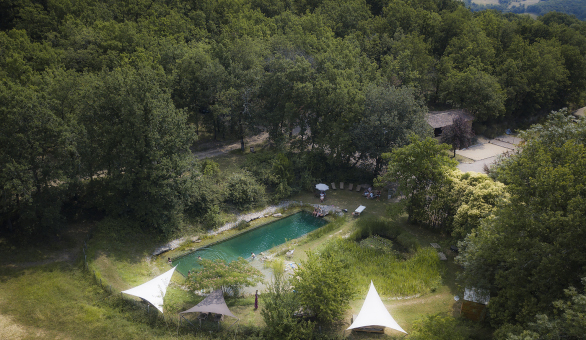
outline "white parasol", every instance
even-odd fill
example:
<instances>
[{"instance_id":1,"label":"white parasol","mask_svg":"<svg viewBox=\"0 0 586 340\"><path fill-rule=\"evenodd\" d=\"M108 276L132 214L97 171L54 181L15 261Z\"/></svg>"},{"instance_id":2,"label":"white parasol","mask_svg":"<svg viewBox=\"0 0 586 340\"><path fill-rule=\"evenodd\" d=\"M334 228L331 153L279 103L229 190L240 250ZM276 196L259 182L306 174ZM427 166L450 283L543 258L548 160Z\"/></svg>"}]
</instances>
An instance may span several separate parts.
<instances>
[{"instance_id":1,"label":"white parasol","mask_svg":"<svg viewBox=\"0 0 586 340\"><path fill-rule=\"evenodd\" d=\"M316 185L316 189L320 190L321 191L325 191L329 189L329 186L325 184L321 183Z\"/></svg>"}]
</instances>

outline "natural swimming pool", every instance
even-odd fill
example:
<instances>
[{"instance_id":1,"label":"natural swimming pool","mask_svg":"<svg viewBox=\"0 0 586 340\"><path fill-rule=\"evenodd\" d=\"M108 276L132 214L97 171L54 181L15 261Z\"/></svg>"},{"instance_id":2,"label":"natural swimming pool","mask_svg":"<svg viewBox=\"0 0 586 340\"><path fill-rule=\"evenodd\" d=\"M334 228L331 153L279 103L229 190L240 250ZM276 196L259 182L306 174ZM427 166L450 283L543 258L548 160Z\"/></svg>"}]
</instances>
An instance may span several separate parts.
<instances>
[{"instance_id":1,"label":"natural swimming pool","mask_svg":"<svg viewBox=\"0 0 586 340\"><path fill-rule=\"evenodd\" d=\"M259 253L267 250L291 240L302 236L326 224L325 220L313 217L310 213L304 212L300 212L244 233L223 242L197 250L173 261L173 265L177 265L177 270L185 276L190 269L198 268L198 255L205 259L223 259L229 262L237 259L238 257L249 258L252 252L258 255Z\"/></svg>"}]
</instances>

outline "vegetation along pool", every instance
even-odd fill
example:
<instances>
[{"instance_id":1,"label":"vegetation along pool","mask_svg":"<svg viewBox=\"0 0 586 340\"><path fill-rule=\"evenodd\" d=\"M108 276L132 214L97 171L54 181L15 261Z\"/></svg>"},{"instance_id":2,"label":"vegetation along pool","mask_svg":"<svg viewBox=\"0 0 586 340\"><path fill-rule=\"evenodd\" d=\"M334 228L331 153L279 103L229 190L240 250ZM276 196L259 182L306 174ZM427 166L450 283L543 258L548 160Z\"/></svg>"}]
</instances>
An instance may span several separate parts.
<instances>
[{"instance_id":1,"label":"vegetation along pool","mask_svg":"<svg viewBox=\"0 0 586 340\"><path fill-rule=\"evenodd\" d=\"M229 262L238 258L238 257L249 258L252 252L258 255L259 253L267 250L284 243L288 240L294 239L304 235L328 223L322 219L313 217L310 213L304 212L300 212L237 236L226 241L207 247L198 250L173 261L173 265L177 265L177 270L185 276L190 269L198 268L198 256L204 259L223 259Z\"/></svg>"}]
</instances>

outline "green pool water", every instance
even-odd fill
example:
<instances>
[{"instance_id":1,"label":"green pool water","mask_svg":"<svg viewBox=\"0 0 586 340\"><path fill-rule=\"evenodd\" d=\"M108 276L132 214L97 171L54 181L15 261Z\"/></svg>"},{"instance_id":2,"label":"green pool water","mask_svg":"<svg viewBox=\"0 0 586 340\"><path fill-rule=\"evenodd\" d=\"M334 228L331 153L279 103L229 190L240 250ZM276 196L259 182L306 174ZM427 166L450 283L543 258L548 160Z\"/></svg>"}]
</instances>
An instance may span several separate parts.
<instances>
[{"instance_id":1,"label":"green pool water","mask_svg":"<svg viewBox=\"0 0 586 340\"><path fill-rule=\"evenodd\" d=\"M300 212L237 236L226 241L201 249L177 259L173 261L173 265L177 265L177 270L185 276L189 270L198 269L198 255L205 259L223 259L229 262L239 257L250 258L251 252L257 254L284 243L288 240L294 239L302 236L328 223L322 219L313 217L310 213L304 212Z\"/></svg>"}]
</instances>

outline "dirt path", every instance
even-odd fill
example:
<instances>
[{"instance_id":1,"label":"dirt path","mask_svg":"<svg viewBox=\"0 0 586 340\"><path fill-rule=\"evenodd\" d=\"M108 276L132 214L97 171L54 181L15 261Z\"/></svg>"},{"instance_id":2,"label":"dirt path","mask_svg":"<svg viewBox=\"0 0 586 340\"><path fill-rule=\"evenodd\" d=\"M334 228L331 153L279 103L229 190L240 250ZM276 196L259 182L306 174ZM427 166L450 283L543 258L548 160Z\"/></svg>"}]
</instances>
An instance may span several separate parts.
<instances>
[{"instance_id":1,"label":"dirt path","mask_svg":"<svg viewBox=\"0 0 586 340\"><path fill-rule=\"evenodd\" d=\"M239 149L241 146L240 141L224 144L220 142L214 142L204 143L203 146L211 146L211 148L207 150L203 151L198 151L192 153L196 158L201 159L213 157L225 154L231 151ZM245 138L245 147L258 144L265 142L268 138L268 133L266 132L261 133L261 134Z\"/></svg>"}]
</instances>

